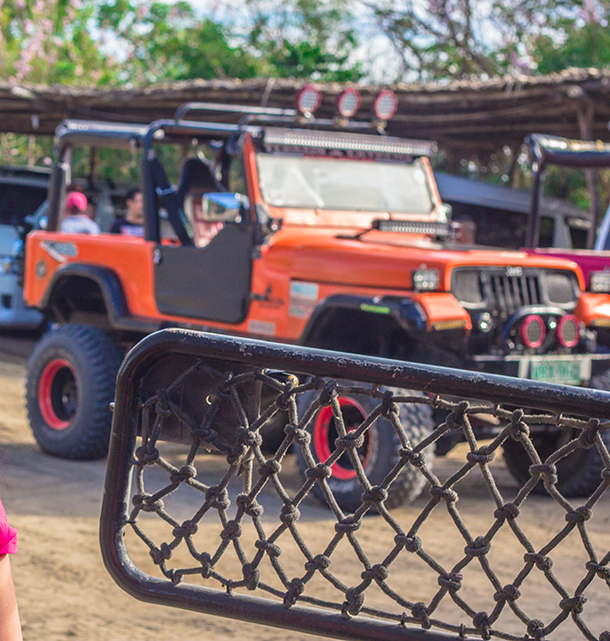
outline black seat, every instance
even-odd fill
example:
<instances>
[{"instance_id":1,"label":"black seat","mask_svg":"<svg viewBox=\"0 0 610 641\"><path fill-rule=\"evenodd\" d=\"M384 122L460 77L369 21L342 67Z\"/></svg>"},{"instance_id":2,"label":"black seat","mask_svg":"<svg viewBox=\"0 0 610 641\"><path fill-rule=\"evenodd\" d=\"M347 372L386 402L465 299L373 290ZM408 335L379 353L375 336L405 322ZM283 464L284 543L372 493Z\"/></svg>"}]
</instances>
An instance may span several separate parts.
<instances>
[{"instance_id":1,"label":"black seat","mask_svg":"<svg viewBox=\"0 0 610 641\"><path fill-rule=\"evenodd\" d=\"M215 192L226 191L223 185L215 178L211 169L208 164L198 158L189 158L185 160L181 173L177 193L178 202L180 207L184 208L184 201L189 192L194 189L210 192Z\"/></svg>"}]
</instances>

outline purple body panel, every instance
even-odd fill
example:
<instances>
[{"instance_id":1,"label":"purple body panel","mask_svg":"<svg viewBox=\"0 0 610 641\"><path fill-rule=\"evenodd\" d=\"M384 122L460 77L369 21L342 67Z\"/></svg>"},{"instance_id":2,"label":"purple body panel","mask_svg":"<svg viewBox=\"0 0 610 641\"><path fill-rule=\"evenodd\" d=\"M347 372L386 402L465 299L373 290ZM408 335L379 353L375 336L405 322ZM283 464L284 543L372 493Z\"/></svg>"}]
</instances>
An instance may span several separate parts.
<instances>
[{"instance_id":1,"label":"purple body panel","mask_svg":"<svg viewBox=\"0 0 610 641\"><path fill-rule=\"evenodd\" d=\"M592 271L602 271L605 269L610 269L610 251L584 250L576 250L550 248L526 249L527 253L567 259L577 263L582 270L585 278L586 288L589 289L590 275Z\"/></svg>"}]
</instances>

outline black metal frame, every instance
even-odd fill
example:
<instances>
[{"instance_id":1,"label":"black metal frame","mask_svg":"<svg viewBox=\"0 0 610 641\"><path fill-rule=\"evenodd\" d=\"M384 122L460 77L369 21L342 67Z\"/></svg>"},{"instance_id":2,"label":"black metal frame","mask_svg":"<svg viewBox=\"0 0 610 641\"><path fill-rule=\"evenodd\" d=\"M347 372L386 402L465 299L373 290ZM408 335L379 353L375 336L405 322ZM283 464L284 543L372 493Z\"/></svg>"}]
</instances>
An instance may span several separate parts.
<instances>
[{"instance_id":1,"label":"black metal frame","mask_svg":"<svg viewBox=\"0 0 610 641\"><path fill-rule=\"evenodd\" d=\"M531 198L531 207L526 238L526 247L537 247L539 242L540 226L540 198L543 173L546 166L550 164L560 166L586 169L605 168L610 167L610 145L597 142L574 140L539 134L531 134L524 140L529 149L530 159L534 175ZM592 248L597 226L594 220L589 230L588 247Z\"/></svg>"},{"instance_id":2,"label":"black metal frame","mask_svg":"<svg viewBox=\"0 0 610 641\"><path fill-rule=\"evenodd\" d=\"M174 120L160 120L144 125L115 122L107 123L92 121L68 120L61 123L56 132L56 162L53 169L49 197L49 230L55 230L59 220L59 213L65 187L65 155L74 145L128 149L134 147L143 148L142 169L142 186L145 205L145 222L146 238L155 242L160 242L157 206L157 192L148 164L150 160L154 143L162 141L168 143L185 139L200 138L207 139L222 138L230 141L237 141L243 132L247 132L257 140L264 141L265 126L286 127L296 133L300 127L310 138L314 129L321 137L325 136L334 147L346 145L364 135L369 140L374 138L383 139L386 147L392 143L401 146L400 154L431 155L436 149L435 143L405 139L387 138L376 129L373 123L348 121L341 127L333 120L300 117L296 110L209 103L190 102L183 105L176 111ZM238 123L229 124L184 120L185 113L217 111L243 115ZM230 154L237 153L238 147L231 145ZM332 133L348 136L343 140ZM189 245L187 237L183 237L183 242Z\"/></svg>"},{"instance_id":3,"label":"black metal frame","mask_svg":"<svg viewBox=\"0 0 610 641\"><path fill-rule=\"evenodd\" d=\"M286 608L280 602L191 585L176 584L149 576L136 567L129 557L123 534L126 523L130 468L137 438L140 385L147 372L161 359L172 356L224 363L229 367L271 368L276 370L371 383L378 385L413 389L425 392L442 390L444 394L548 411L610 420L610 393L477 373L370 357L355 356L322 350L180 330L165 330L146 337L127 356L118 375L117 391L101 521L100 538L104 561L108 570L118 584L134 597L145 601L336 638L383 641L412 639L455 640L456 636L436 631L426 631L363 617L347 618L336 612L300 606Z\"/></svg>"}]
</instances>

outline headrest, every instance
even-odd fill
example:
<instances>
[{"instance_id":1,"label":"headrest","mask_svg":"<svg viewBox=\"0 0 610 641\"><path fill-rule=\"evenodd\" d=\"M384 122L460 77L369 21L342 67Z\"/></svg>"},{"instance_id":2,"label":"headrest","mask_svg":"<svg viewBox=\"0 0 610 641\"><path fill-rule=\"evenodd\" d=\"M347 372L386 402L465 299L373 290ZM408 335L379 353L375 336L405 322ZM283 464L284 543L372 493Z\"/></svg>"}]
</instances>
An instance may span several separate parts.
<instances>
[{"instance_id":1,"label":"headrest","mask_svg":"<svg viewBox=\"0 0 610 641\"><path fill-rule=\"evenodd\" d=\"M85 212L87 208L87 200L86 196L82 193L78 192L72 192L67 196L66 203L66 208L71 212Z\"/></svg>"},{"instance_id":2,"label":"headrest","mask_svg":"<svg viewBox=\"0 0 610 641\"><path fill-rule=\"evenodd\" d=\"M185 162L182 169L180 183L178 191L185 195L187 191L194 189L206 189L212 191L218 191L219 187L210 167L199 158L188 158Z\"/></svg>"}]
</instances>

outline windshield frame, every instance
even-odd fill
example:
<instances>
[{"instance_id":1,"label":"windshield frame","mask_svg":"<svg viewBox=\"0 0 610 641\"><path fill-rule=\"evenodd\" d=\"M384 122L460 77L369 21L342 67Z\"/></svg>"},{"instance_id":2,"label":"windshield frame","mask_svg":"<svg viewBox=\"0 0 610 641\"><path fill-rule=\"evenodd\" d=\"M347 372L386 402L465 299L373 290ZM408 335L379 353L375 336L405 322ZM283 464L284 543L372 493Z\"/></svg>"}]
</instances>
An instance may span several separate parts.
<instances>
[{"instance_id":1,"label":"windshield frame","mask_svg":"<svg viewBox=\"0 0 610 641\"><path fill-rule=\"evenodd\" d=\"M339 157L332 155L323 155L298 153L274 152L270 153L257 150L252 161L256 176L257 191L261 201L278 217L283 218L286 222L299 224L324 223L342 227L346 226L355 227L369 226L372 220L379 219L429 221L438 221L441 202L428 158L417 156L409 159L387 158L360 158L351 156ZM429 204L429 209L417 211L402 211L383 208L358 209L348 206L341 208L334 205L326 207L322 206L299 204L282 204L274 203L265 192L265 187L262 183L262 173L259 158L267 156L280 156L284 158L306 159L356 163L380 163L397 167L401 165L418 166L423 175L423 189Z\"/></svg>"}]
</instances>

